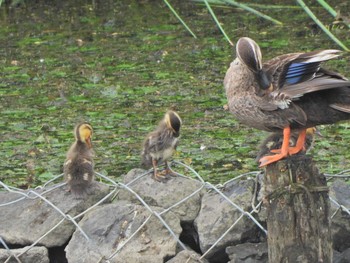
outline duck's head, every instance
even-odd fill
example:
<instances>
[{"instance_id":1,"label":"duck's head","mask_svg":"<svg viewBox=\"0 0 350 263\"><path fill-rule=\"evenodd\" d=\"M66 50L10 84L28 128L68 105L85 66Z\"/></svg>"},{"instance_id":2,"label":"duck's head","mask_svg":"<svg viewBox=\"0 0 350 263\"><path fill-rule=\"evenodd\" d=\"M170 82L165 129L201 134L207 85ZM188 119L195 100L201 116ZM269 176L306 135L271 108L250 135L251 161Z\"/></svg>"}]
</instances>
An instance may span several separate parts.
<instances>
[{"instance_id":1,"label":"duck's head","mask_svg":"<svg viewBox=\"0 0 350 263\"><path fill-rule=\"evenodd\" d=\"M307 128L306 133L308 135L314 136L315 135L322 137L323 137L323 136L319 130L315 127L309 127L311 128Z\"/></svg>"},{"instance_id":2,"label":"duck's head","mask_svg":"<svg viewBox=\"0 0 350 263\"><path fill-rule=\"evenodd\" d=\"M75 136L76 140L81 142L87 144L89 148L93 148L92 147L91 139L93 132L92 126L88 123L86 122L78 124L75 128Z\"/></svg>"},{"instance_id":3,"label":"duck's head","mask_svg":"<svg viewBox=\"0 0 350 263\"><path fill-rule=\"evenodd\" d=\"M265 90L271 87L271 82L270 78L267 73L263 70L262 63L262 56L260 48L257 43L253 40L247 37L243 37L238 40L236 47L236 54L239 59L254 75L261 89Z\"/></svg>"},{"instance_id":4,"label":"duck's head","mask_svg":"<svg viewBox=\"0 0 350 263\"><path fill-rule=\"evenodd\" d=\"M182 122L181 118L180 117L176 112L172 111L168 111L165 115L164 120L167 127L169 129L173 131L175 137L178 137L180 134L180 129Z\"/></svg>"}]
</instances>

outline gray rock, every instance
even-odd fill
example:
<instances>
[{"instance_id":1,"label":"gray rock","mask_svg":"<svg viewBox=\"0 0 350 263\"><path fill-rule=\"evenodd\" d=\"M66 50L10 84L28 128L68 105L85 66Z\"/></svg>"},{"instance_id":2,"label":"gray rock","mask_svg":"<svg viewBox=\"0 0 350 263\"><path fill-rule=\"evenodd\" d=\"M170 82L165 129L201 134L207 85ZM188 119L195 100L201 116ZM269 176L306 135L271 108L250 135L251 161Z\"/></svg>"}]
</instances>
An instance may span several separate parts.
<instances>
[{"instance_id":1,"label":"gray rock","mask_svg":"<svg viewBox=\"0 0 350 263\"><path fill-rule=\"evenodd\" d=\"M202 199L202 206L199 214L195 221L195 226L199 235L200 247L203 253L207 251L233 224L242 214L239 210L234 207L220 195L213 191L208 193L205 193ZM210 252L208 253L207 258L211 257L215 254L224 255L224 250L227 246L237 244L249 240L255 241L257 235L257 228L253 221L245 216L242 217L236 224ZM255 183L254 180L236 180L224 185L224 189L222 191L229 199L246 211L251 210L251 202Z\"/></svg>"},{"instance_id":2,"label":"gray rock","mask_svg":"<svg viewBox=\"0 0 350 263\"><path fill-rule=\"evenodd\" d=\"M256 214L256 216L259 222L266 222L267 218L267 210L265 205L264 204L266 197L265 185L264 178L265 174L264 173L260 173L257 177L257 187L258 189L256 194L256 198L255 205L256 205L261 201L263 201L263 203L260 207L258 214Z\"/></svg>"},{"instance_id":3,"label":"gray rock","mask_svg":"<svg viewBox=\"0 0 350 263\"><path fill-rule=\"evenodd\" d=\"M11 253L8 250L4 249L0 249L0 262L14 263L18 263L17 259L12 256L11 259L8 258L12 255L16 255L19 260L20 260L21 263L50 263L49 259L48 252L47 248L43 247L34 247L30 248L27 252L27 247L23 247L25 248L15 249L11 249ZM18 255L22 254L23 252L23 255L19 256L17 256Z\"/></svg>"},{"instance_id":4,"label":"gray rock","mask_svg":"<svg viewBox=\"0 0 350 263\"><path fill-rule=\"evenodd\" d=\"M332 223L331 227L333 238L333 248L336 250L341 252L350 247L350 215L344 211L339 210L332 219ZM331 187L329 195L341 205L342 205L348 209L350 209L350 186L342 180L335 180ZM331 215L337 211L338 207L331 200Z\"/></svg>"},{"instance_id":5,"label":"gray rock","mask_svg":"<svg viewBox=\"0 0 350 263\"><path fill-rule=\"evenodd\" d=\"M340 259L341 253L335 250L333 250L333 263L340 263L338 262Z\"/></svg>"},{"instance_id":6,"label":"gray rock","mask_svg":"<svg viewBox=\"0 0 350 263\"><path fill-rule=\"evenodd\" d=\"M268 263L268 250L267 243L245 243L230 247L226 247L226 252L229 256L230 260L229 263Z\"/></svg>"},{"instance_id":7,"label":"gray rock","mask_svg":"<svg viewBox=\"0 0 350 263\"><path fill-rule=\"evenodd\" d=\"M42 199L30 193L31 198L25 198L21 195L16 193L0 192L0 204L4 204L13 201L17 200L19 201L1 207L0 220L0 236L4 239L6 244L13 244L26 246L32 244L49 231L64 218L63 215ZM60 209L64 214L68 214L72 217L82 212L106 195L110 191L107 186L95 182L93 186L94 189L93 194L89 195L87 199L83 200L74 199L72 195L68 192L66 186L57 188L42 195L48 200ZM69 220L64 220L63 222L37 244L47 247L61 246L67 242L75 230L76 226ZM35 192L40 193L47 189L35 190Z\"/></svg>"},{"instance_id":8,"label":"gray rock","mask_svg":"<svg viewBox=\"0 0 350 263\"><path fill-rule=\"evenodd\" d=\"M202 186L202 183L196 180L179 176L175 177L170 177L165 183L156 181L152 178L151 174L148 174L133 182L130 186L141 198L145 200L148 205L163 207L165 210L188 196L194 192ZM193 221L196 217L200 209L201 195L199 192L182 203L172 208L171 211L178 215L182 221ZM123 179L125 185L146 172L145 170L139 169L132 169ZM129 200L132 202L140 203L138 199L133 194L123 189L118 195L118 200Z\"/></svg>"},{"instance_id":9,"label":"gray rock","mask_svg":"<svg viewBox=\"0 0 350 263\"><path fill-rule=\"evenodd\" d=\"M83 218L79 224L91 240L88 241L77 229L66 248L66 256L69 262L80 263L92 263L99 262L100 258L108 259L113 253L118 252L115 256L109 259L109 262L118 263L132 262L135 263L163 263L165 259L176 254L177 242L167 229L163 225L161 221L153 214L147 222L146 221L151 213L143 206L132 204L118 203L113 204L109 204L95 209L91 211ZM178 238L181 232L180 221L174 213L170 212L161 215ZM152 210L157 209L152 206ZM131 239L127 242L130 237Z\"/></svg>"},{"instance_id":10,"label":"gray rock","mask_svg":"<svg viewBox=\"0 0 350 263\"><path fill-rule=\"evenodd\" d=\"M347 249L341 253L337 253L337 255L334 255L333 262L336 263L350 263L350 248Z\"/></svg>"},{"instance_id":11,"label":"gray rock","mask_svg":"<svg viewBox=\"0 0 350 263\"><path fill-rule=\"evenodd\" d=\"M200 259L201 256L195 252L187 250L182 250L184 251L179 252L176 256L168 261L165 262L168 263L207 263L209 262L205 259Z\"/></svg>"},{"instance_id":12,"label":"gray rock","mask_svg":"<svg viewBox=\"0 0 350 263\"><path fill-rule=\"evenodd\" d=\"M344 180L341 180L339 179L334 181L330 188L331 192L330 191L330 196L334 198L342 205L350 209L350 185L344 182Z\"/></svg>"}]
</instances>

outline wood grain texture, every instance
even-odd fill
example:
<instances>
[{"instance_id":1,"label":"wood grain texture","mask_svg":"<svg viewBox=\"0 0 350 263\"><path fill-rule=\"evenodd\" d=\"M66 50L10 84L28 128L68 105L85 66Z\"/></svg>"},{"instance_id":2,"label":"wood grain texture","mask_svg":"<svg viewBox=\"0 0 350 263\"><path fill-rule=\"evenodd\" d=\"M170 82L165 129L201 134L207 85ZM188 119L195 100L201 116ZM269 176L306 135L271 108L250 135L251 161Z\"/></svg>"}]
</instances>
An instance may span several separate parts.
<instances>
[{"instance_id":1,"label":"wood grain texture","mask_svg":"<svg viewBox=\"0 0 350 263\"><path fill-rule=\"evenodd\" d=\"M328 189L324 175L320 174L313 162L311 157L304 155L297 155L267 166L265 176L265 190L267 213L268 243L269 262L274 263L292 263L296 262L309 263L321 262L326 263L332 262L332 243L330 227L330 206L329 202Z\"/></svg>"}]
</instances>

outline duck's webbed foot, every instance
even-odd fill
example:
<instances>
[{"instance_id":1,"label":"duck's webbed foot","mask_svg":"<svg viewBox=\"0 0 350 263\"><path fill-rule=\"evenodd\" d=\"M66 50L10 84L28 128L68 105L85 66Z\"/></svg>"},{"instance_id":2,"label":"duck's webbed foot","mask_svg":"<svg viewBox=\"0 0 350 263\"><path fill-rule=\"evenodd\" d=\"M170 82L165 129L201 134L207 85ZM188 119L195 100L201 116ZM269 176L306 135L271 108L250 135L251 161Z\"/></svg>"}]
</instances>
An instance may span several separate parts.
<instances>
[{"instance_id":1,"label":"duck's webbed foot","mask_svg":"<svg viewBox=\"0 0 350 263\"><path fill-rule=\"evenodd\" d=\"M296 143L295 146L291 147L288 147L288 155L293 155L298 153L302 151L306 151L305 143L306 139L306 129L305 129L300 132ZM281 153L282 149L274 149L270 151L273 153Z\"/></svg>"},{"instance_id":2,"label":"duck's webbed foot","mask_svg":"<svg viewBox=\"0 0 350 263\"><path fill-rule=\"evenodd\" d=\"M158 164L157 160L152 160L153 167L154 171L152 178L157 181L160 182L164 182L166 181L166 177L161 173L158 172L158 169L157 164Z\"/></svg>"},{"instance_id":3,"label":"duck's webbed foot","mask_svg":"<svg viewBox=\"0 0 350 263\"><path fill-rule=\"evenodd\" d=\"M153 179L159 182L165 182L167 180L166 176L162 175L162 173L155 172L152 177Z\"/></svg>"},{"instance_id":4,"label":"duck's webbed foot","mask_svg":"<svg viewBox=\"0 0 350 263\"><path fill-rule=\"evenodd\" d=\"M290 127L286 127L283 131L283 140L281 149L275 150L275 152L279 152L277 154L273 155L265 156L259 159L260 164L259 167L263 167L270 164L278 161L288 156L290 148L289 149L290 131ZM299 140L299 138L297 143L298 145Z\"/></svg>"},{"instance_id":5,"label":"duck's webbed foot","mask_svg":"<svg viewBox=\"0 0 350 263\"><path fill-rule=\"evenodd\" d=\"M176 177L177 177L177 174L171 170L169 166L167 161L165 161L165 167L166 165L165 173L167 176Z\"/></svg>"},{"instance_id":6,"label":"duck's webbed foot","mask_svg":"<svg viewBox=\"0 0 350 263\"><path fill-rule=\"evenodd\" d=\"M260 168L270 164L278 161L288 156L286 155L288 154L284 154L280 153L279 154L273 155L265 156L261 158L260 158L259 162L260 164L259 166Z\"/></svg>"},{"instance_id":7,"label":"duck's webbed foot","mask_svg":"<svg viewBox=\"0 0 350 263\"><path fill-rule=\"evenodd\" d=\"M169 176L174 177L178 176L177 175L177 174L173 172L169 169L166 169L158 173L160 177L161 176L169 179Z\"/></svg>"}]
</instances>

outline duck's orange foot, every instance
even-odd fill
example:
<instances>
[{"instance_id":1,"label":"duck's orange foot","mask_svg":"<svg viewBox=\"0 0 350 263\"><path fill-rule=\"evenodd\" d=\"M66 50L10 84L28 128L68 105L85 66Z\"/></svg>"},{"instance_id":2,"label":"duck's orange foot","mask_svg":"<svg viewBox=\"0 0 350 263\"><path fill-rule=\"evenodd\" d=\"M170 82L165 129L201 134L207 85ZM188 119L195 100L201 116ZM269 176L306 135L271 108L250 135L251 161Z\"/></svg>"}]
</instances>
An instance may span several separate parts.
<instances>
[{"instance_id":1,"label":"duck's orange foot","mask_svg":"<svg viewBox=\"0 0 350 263\"><path fill-rule=\"evenodd\" d=\"M265 166L276 162L286 157L288 155L284 154L278 153L280 154L265 156L261 158L260 158L259 162L260 164L259 166L260 168Z\"/></svg>"},{"instance_id":2,"label":"duck's orange foot","mask_svg":"<svg viewBox=\"0 0 350 263\"><path fill-rule=\"evenodd\" d=\"M296 154L302 151L306 151L305 143L306 135L306 129L303 129L299 134L296 144L292 147L289 147L289 140L288 138L288 142L286 138L283 139L283 143L281 149L274 149L270 151L273 153L281 154L282 150L283 149L288 152L288 155L291 155ZM285 148L284 149L283 144L285 144Z\"/></svg>"},{"instance_id":3,"label":"duck's orange foot","mask_svg":"<svg viewBox=\"0 0 350 263\"><path fill-rule=\"evenodd\" d=\"M177 174L169 169L164 169L166 170L161 171L163 172L157 173L163 177L165 176L167 179L170 175L172 177L176 177L177 175Z\"/></svg>"},{"instance_id":4,"label":"duck's orange foot","mask_svg":"<svg viewBox=\"0 0 350 263\"><path fill-rule=\"evenodd\" d=\"M306 151L306 149L304 145L301 149L298 147L289 147L288 152L289 155L293 155L298 153L302 151ZM281 149L273 149L269 151L272 153L279 154L281 153Z\"/></svg>"},{"instance_id":5,"label":"duck's orange foot","mask_svg":"<svg viewBox=\"0 0 350 263\"><path fill-rule=\"evenodd\" d=\"M172 170L167 170L166 173L167 176L176 177L177 177L177 174L176 173L171 171Z\"/></svg>"},{"instance_id":6,"label":"duck's orange foot","mask_svg":"<svg viewBox=\"0 0 350 263\"><path fill-rule=\"evenodd\" d=\"M167 179L165 176L160 173L154 173L152 177L153 179L159 182L165 182Z\"/></svg>"},{"instance_id":7,"label":"duck's orange foot","mask_svg":"<svg viewBox=\"0 0 350 263\"><path fill-rule=\"evenodd\" d=\"M166 170L162 170L164 171L158 172L158 176L160 176L164 177L166 174Z\"/></svg>"}]
</instances>

